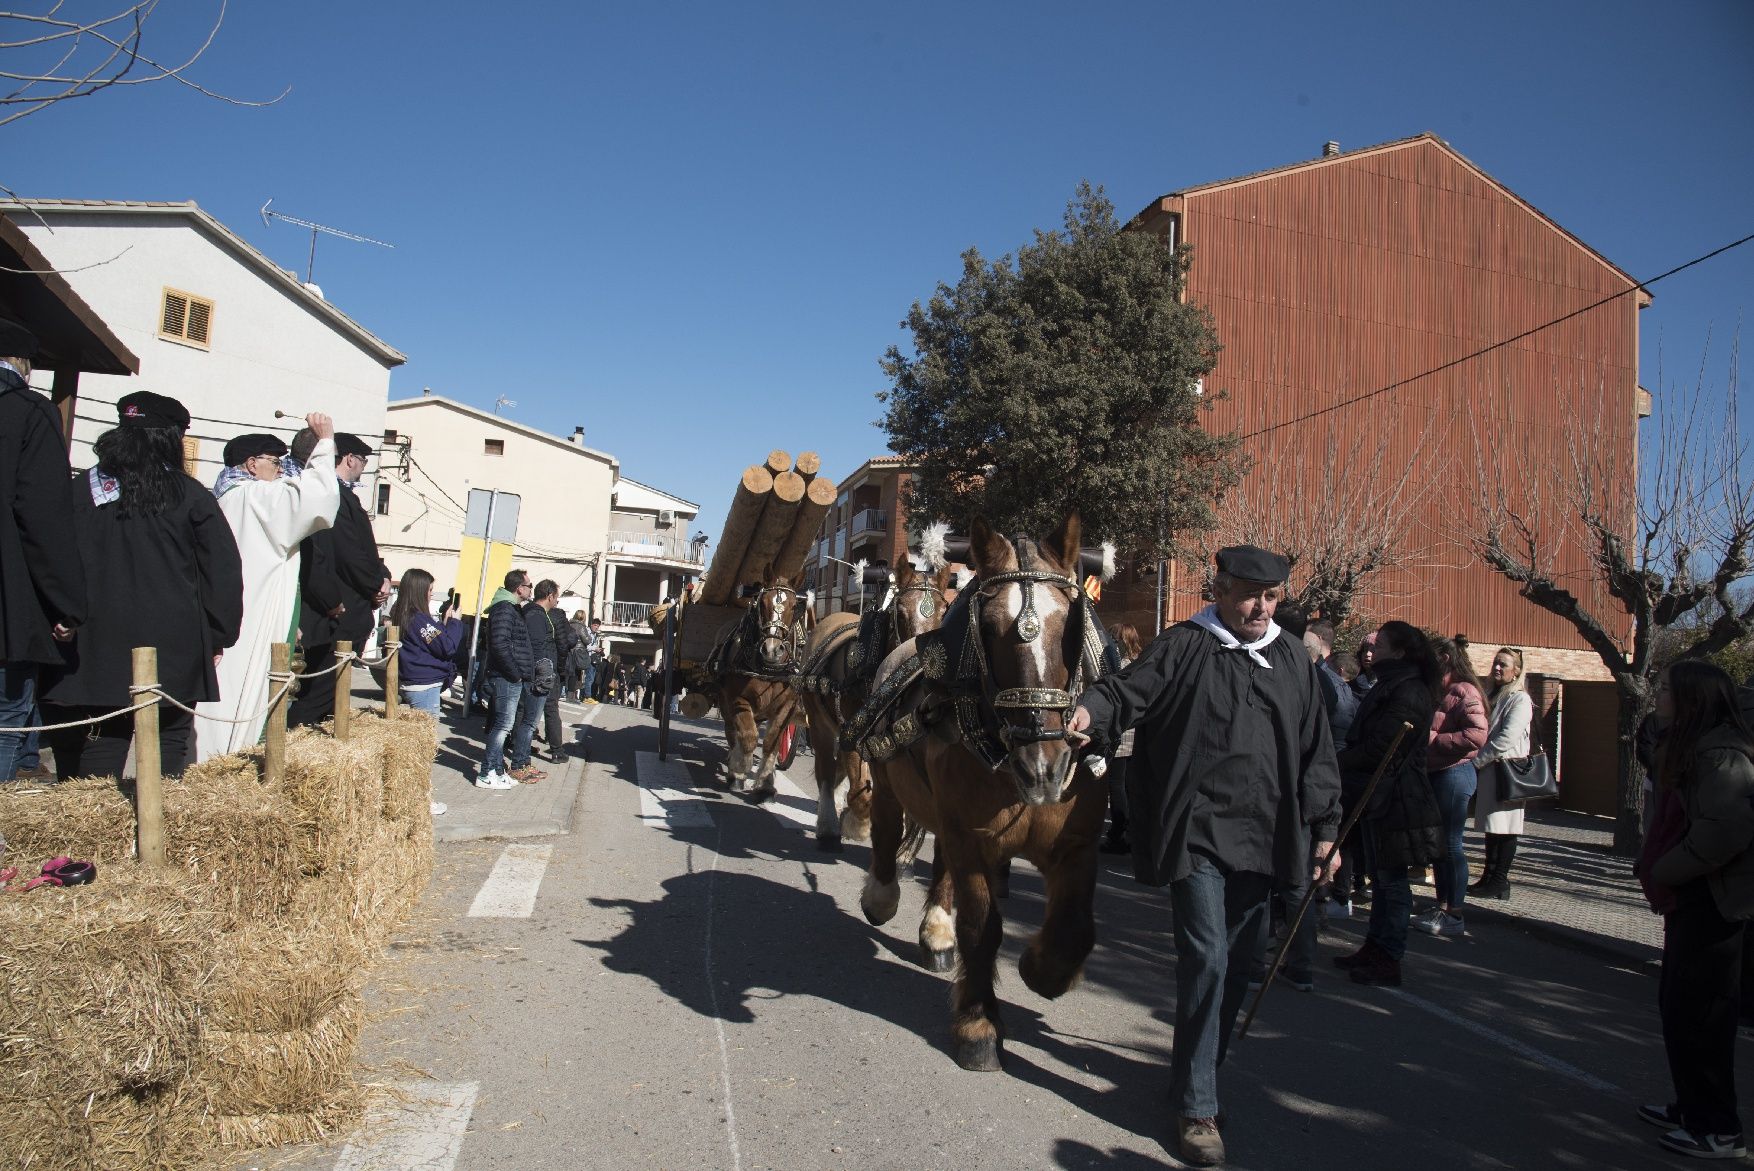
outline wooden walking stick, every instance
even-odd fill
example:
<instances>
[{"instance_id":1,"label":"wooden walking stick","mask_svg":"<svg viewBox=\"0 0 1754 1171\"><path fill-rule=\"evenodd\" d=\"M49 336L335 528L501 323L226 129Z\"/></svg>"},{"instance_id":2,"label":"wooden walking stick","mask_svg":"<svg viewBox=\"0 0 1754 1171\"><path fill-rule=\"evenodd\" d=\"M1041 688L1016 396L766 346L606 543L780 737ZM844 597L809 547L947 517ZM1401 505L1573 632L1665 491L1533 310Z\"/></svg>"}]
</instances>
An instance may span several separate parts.
<instances>
[{"instance_id":1,"label":"wooden walking stick","mask_svg":"<svg viewBox=\"0 0 1754 1171\"><path fill-rule=\"evenodd\" d=\"M1320 884L1312 878L1294 916L1288 923L1274 959L1247 1015L1238 1031L1238 1037L1245 1037L1283 963L1299 927ZM1338 850L1362 816L1376 787L1380 783L1406 735L1413 730L1413 724L1404 721L1351 812L1335 837L1333 849Z\"/></svg>"}]
</instances>

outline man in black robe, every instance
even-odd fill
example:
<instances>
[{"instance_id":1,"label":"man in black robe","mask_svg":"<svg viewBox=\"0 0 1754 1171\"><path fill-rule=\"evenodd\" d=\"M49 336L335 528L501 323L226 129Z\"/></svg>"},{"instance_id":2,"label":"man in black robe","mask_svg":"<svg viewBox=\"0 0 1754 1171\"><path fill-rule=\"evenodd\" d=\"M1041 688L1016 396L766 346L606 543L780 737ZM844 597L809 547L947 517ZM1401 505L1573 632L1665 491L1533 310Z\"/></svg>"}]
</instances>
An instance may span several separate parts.
<instances>
[{"instance_id":1,"label":"man in black robe","mask_svg":"<svg viewBox=\"0 0 1754 1171\"><path fill-rule=\"evenodd\" d=\"M353 491L373 450L355 434L335 433L337 475L344 485L333 527L317 532L301 543L299 623L307 676L287 711L290 726L318 725L334 713L337 674L320 674L335 664L335 642L349 640L358 653L372 631L375 611L386 600L393 584L380 556L368 516ZM307 427L294 438L292 454L302 465L316 444L316 437Z\"/></svg>"},{"instance_id":2,"label":"man in black robe","mask_svg":"<svg viewBox=\"0 0 1754 1171\"><path fill-rule=\"evenodd\" d=\"M59 418L46 399L27 385L37 346L36 338L19 323L0 317L0 492L5 504L0 509L0 728L33 726L39 668L62 662L55 640L67 638L85 619L86 581L77 546L67 538L73 530L71 474ZM28 737L21 734L0 734L0 783L13 780Z\"/></svg>"},{"instance_id":3,"label":"man in black robe","mask_svg":"<svg viewBox=\"0 0 1754 1171\"><path fill-rule=\"evenodd\" d=\"M1181 1159L1204 1167L1224 1161L1215 1075L1247 989L1250 961L1263 934L1274 876L1308 881L1312 852L1323 877L1340 819L1338 770L1314 665L1302 645L1272 621L1289 568L1284 558L1249 545L1219 551L1211 607L1164 631L1130 667L1100 680L1082 695L1069 728L1088 733L1097 752L1112 747L1126 729L1139 728L1128 780L1138 879L1171 888L1177 958L1177 995L1172 1087Z\"/></svg>"}]
</instances>

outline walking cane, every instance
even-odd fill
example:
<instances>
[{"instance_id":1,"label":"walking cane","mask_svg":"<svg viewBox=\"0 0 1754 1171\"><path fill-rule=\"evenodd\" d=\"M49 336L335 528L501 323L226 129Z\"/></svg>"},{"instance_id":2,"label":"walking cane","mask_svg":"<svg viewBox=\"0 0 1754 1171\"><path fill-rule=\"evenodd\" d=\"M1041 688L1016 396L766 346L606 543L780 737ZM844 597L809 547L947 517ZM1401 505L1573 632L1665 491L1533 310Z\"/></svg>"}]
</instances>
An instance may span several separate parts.
<instances>
[{"instance_id":1,"label":"walking cane","mask_svg":"<svg viewBox=\"0 0 1754 1171\"><path fill-rule=\"evenodd\" d=\"M1320 884L1312 879L1294 917L1288 924L1278 950L1252 1005L1238 1032L1238 1037L1245 1037L1265 997L1282 965L1299 927ZM1338 850L1357 823L1368 806L1371 795L1385 774L1406 735L1414 729L1411 723L1404 721L1350 814L1341 827L1334 841L1333 849Z\"/></svg>"}]
</instances>

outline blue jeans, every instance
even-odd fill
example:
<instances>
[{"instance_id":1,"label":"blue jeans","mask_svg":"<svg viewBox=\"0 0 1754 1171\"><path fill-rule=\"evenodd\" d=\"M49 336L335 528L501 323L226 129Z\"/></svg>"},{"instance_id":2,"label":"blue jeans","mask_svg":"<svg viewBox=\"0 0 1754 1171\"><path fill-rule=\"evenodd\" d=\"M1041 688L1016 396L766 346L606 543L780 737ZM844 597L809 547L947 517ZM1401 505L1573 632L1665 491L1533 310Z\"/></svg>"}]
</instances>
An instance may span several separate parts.
<instances>
[{"instance_id":1,"label":"blue jeans","mask_svg":"<svg viewBox=\"0 0 1754 1171\"><path fill-rule=\"evenodd\" d=\"M485 777L495 772L507 771L505 753L507 737L511 737L510 766L520 769L529 763L531 734L534 720L526 722L520 718L526 694L530 691L529 684L489 674L484 681L484 690L492 709L481 775Z\"/></svg>"},{"instance_id":2,"label":"blue jeans","mask_svg":"<svg viewBox=\"0 0 1754 1171\"><path fill-rule=\"evenodd\" d=\"M1219 1107L1215 1071L1226 1055L1229 1038L1247 991L1250 968L1263 935L1272 880L1268 875L1238 871L1226 873L1205 856L1193 855L1191 874L1170 884L1177 962L1177 995L1171 1078L1171 1102L1184 1118L1215 1118Z\"/></svg>"},{"instance_id":3,"label":"blue jeans","mask_svg":"<svg viewBox=\"0 0 1754 1171\"><path fill-rule=\"evenodd\" d=\"M441 699L443 686L430 686L415 688L404 686L400 688L401 700L413 709L438 716L441 712Z\"/></svg>"},{"instance_id":4,"label":"blue jeans","mask_svg":"<svg viewBox=\"0 0 1754 1171\"><path fill-rule=\"evenodd\" d=\"M1408 866L1375 868L1376 883L1366 939L1398 962L1406 951L1412 900Z\"/></svg>"},{"instance_id":5,"label":"blue jeans","mask_svg":"<svg viewBox=\"0 0 1754 1171\"><path fill-rule=\"evenodd\" d=\"M1442 816L1442 829L1445 854L1433 864L1433 875L1439 904L1458 913L1465 902L1468 874L1463 841L1468 805L1475 792L1478 774L1470 760L1430 773L1430 784Z\"/></svg>"},{"instance_id":6,"label":"blue jeans","mask_svg":"<svg viewBox=\"0 0 1754 1171\"><path fill-rule=\"evenodd\" d=\"M32 726L32 717L36 710L35 700L37 667L33 664L20 663L16 664L0 664L0 728L16 728ZM36 735L0 734L0 783L14 780L29 746L34 746Z\"/></svg>"}]
</instances>

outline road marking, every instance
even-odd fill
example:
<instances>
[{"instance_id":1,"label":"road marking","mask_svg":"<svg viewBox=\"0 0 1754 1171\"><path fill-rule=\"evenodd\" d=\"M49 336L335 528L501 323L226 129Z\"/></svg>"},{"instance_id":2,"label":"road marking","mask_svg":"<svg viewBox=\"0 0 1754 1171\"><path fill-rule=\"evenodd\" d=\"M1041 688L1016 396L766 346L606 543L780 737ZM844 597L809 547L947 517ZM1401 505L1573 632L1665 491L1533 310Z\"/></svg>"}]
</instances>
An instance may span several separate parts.
<instances>
[{"instance_id":1,"label":"road marking","mask_svg":"<svg viewBox=\"0 0 1754 1171\"><path fill-rule=\"evenodd\" d=\"M717 864L719 859L718 846L722 839L722 830L718 830L707 873L707 906L703 945L704 970L718 1044L723 1104L732 1171L741 1171L741 1155L733 1101L728 1046L718 999L718 985L713 958L713 926L715 917Z\"/></svg>"},{"instance_id":2,"label":"road marking","mask_svg":"<svg viewBox=\"0 0 1754 1171\"><path fill-rule=\"evenodd\" d=\"M636 751L636 770L640 788L641 820L649 824L680 828L712 826L714 822L706 806L689 791L694 783L686 765L679 761L661 761L655 752Z\"/></svg>"},{"instance_id":3,"label":"road marking","mask_svg":"<svg viewBox=\"0 0 1754 1171\"><path fill-rule=\"evenodd\" d=\"M1408 1004L1421 1009L1445 1021L1477 1036L1490 1041L1550 1071L1574 1080L1595 1091L1619 1096L1625 1094L1618 1087L1580 1068L1535 1048L1511 1036L1461 1016L1434 1003L1400 989L1384 988L1384 992Z\"/></svg>"},{"instance_id":4,"label":"road marking","mask_svg":"<svg viewBox=\"0 0 1754 1171\"><path fill-rule=\"evenodd\" d=\"M447 1084L420 1083L397 1088L399 1092L374 1104L357 1134L342 1150L334 1171L450 1171L456 1165L479 1090L479 1082Z\"/></svg>"},{"instance_id":5,"label":"road marking","mask_svg":"<svg viewBox=\"0 0 1754 1171\"><path fill-rule=\"evenodd\" d=\"M532 915L540 886L552 852L551 845L510 845L504 850L478 893L467 914L472 917L526 918Z\"/></svg>"}]
</instances>

